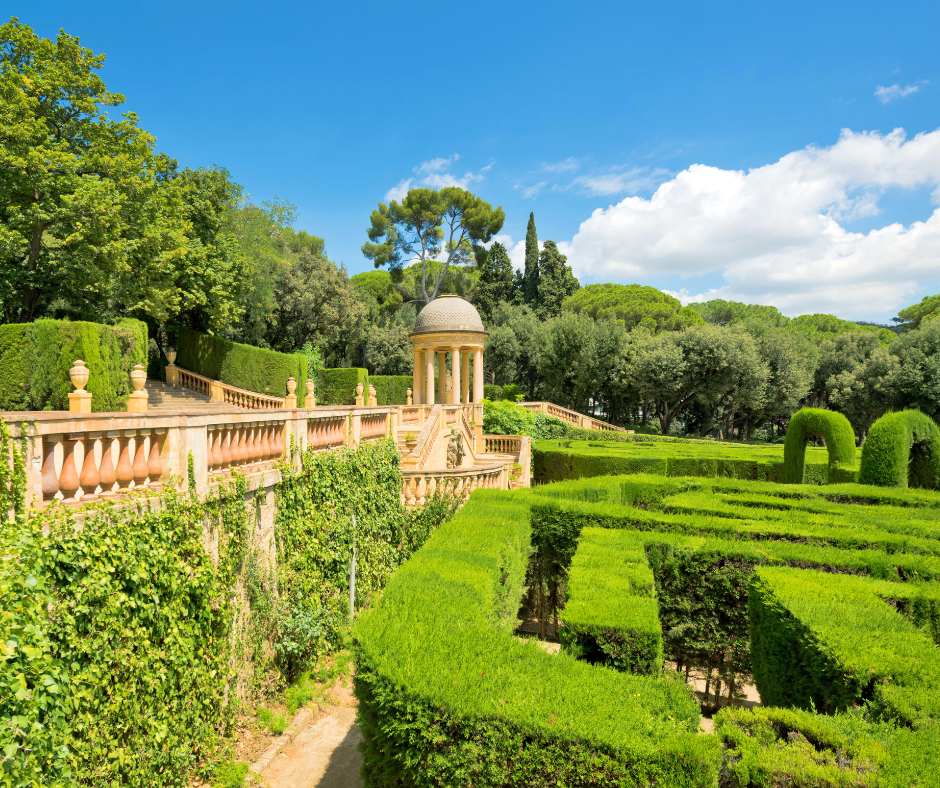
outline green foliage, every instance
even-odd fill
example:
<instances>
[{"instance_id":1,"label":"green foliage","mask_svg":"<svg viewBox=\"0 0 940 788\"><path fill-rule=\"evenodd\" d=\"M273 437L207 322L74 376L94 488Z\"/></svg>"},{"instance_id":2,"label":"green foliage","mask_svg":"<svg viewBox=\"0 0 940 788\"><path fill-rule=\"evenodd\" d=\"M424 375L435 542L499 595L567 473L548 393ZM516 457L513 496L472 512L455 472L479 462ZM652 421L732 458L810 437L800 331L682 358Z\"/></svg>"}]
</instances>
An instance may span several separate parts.
<instances>
[{"instance_id":1,"label":"green foliage","mask_svg":"<svg viewBox=\"0 0 940 788\"><path fill-rule=\"evenodd\" d=\"M580 283L574 276L565 256L560 253L554 241L546 241L539 255L538 269L539 273L538 288L537 313L541 319L545 320L559 315L562 309L562 304L580 288Z\"/></svg>"},{"instance_id":2,"label":"green foliage","mask_svg":"<svg viewBox=\"0 0 940 788\"><path fill-rule=\"evenodd\" d=\"M330 369L324 368L320 370L316 388L318 404L323 405L355 405L356 387L360 382L363 386L363 398L367 397L369 381L368 370L361 368L342 368Z\"/></svg>"},{"instance_id":3,"label":"green foliage","mask_svg":"<svg viewBox=\"0 0 940 788\"><path fill-rule=\"evenodd\" d=\"M595 669L564 654L550 656L533 644L510 637L525 577L528 542L524 497L478 490L454 520L442 527L392 580L376 608L362 617L356 625L356 693L359 700L364 759L363 778L367 786L410 784L469 784L488 786L548 784L711 785L719 754L713 743L694 734L699 715L687 691L675 681ZM616 699L640 695L644 703L622 703Z\"/></svg>"},{"instance_id":4,"label":"green foliage","mask_svg":"<svg viewBox=\"0 0 940 788\"><path fill-rule=\"evenodd\" d=\"M790 321L775 307L767 305L749 305L741 302L727 301L720 299L714 299L707 302L693 303L688 305L701 315L706 322L722 325L730 325L736 323L756 322L776 327L785 327Z\"/></svg>"},{"instance_id":5,"label":"green foliage","mask_svg":"<svg viewBox=\"0 0 940 788\"><path fill-rule=\"evenodd\" d=\"M501 387L500 396L495 399L504 399L510 402L518 402L522 400L523 396L520 388L518 385L509 383Z\"/></svg>"},{"instance_id":6,"label":"green foliage","mask_svg":"<svg viewBox=\"0 0 940 788\"><path fill-rule=\"evenodd\" d=\"M515 274L507 249L498 241L492 244L488 250L479 245L475 250L476 264L479 275L476 298L474 304L485 323L489 323L496 307L500 302L515 303L519 294L516 288Z\"/></svg>"},{"instance_id":7,"label":"green foliage","mask_svg":"<svg viewBox=\"0 0 940 788\"><path fill-rule=\"evenodd\" d=\"M828 477L831 482L848 480L857 470L857 454L855 446L855 435L847 418L843 414L816 408L803 408L792 417L786 434L783 468L780 480L784 483L803 484L806 444L812 436L824 439L829 458L829 470Z\"/></svg>"},{"instance_id":8,"label":"green foliage","mask_svg":"<svg viewBox=\"0 0 940 788\"><path fill-rule=\"evenodd\" d=\"M534 218L534 212L530 212L527 228L525 243L525 255L524 268L522 276L522 294L525 303L534 309L538 303L539 269L538 263L539 253L537 233Z\"/></svg>"},{"instance_id":9,"label":"green foliage","mask_svg":"<svg viewBox=\"0 0 940 788\"><path fill-rule=\"evenodd\" d=\"M32 323L0 326L0 396L10 397L0 400L0 410L68 410L68 394L74 390L68 372L76 359L84 360L91 373L86 389L92 394L92 407L95 412L116 412L125 410L127 399L131 391L130 372L136 364L147 365L148 340L146 323L126 318L112 327L94 323L46 320L38 320Z\"/></svg>"},{"instance_id":10,"label":"green foliage","mask_svg":"<svg viewBox=\"0 0 940 788\"><path fill-rule=\"evenodd\" d=\"M285 354L261 348L231 342L184 328L180 331L178 341L178 365L182 368L245 390L277 397L287 396L287 380L292 376L298 383L298 390L303 392L303 383L307 378L307 357L301 353Z\"/></svg>"},{"instance_id":11,"label":"green foliage","mask_svg":"<svg viewBox=\"0 0 940 788\"><path fill-rule=\"evenodd\" d=\"M216 328L232 319L249 264L228 236L205 221L238 191L224 171L178 172L175 160L154 150L155 138L139 126L137 115L129 111L114 119L108 112L124 104L125 96L108 91L99 73L106 59L79 45L79 39L60 31L55 41L41 38L14 17L0 29L0 192L6 196L0 214L0 322L27 322L59 311L74 318L97 319L136 315L163 322L191 309Z\"/></svg>"},{"instance_id":12,"label":"green foliage","mask_svg":"<svg viewBox=\"0 0 940 788\"><path fill-rule=\"evenodd\" d=\"M563 647L573 654L594 664L602 664L619 670L656 675L663 671L663 644L652 573L645 559L642 543L628 532L589 528L582 531L578 547L571 564L567 598L563 614L565 626L559 633Z\"/></svg>"},{"instance_id":13,"label":"green foliage","mask_svg":"<svg viewBox=\"0 0 940 788\"><path fill-rule=\"evenodd\" d=\"M696 549L670 543L648 541L646 545L647 558L656 582L656 593L666 655L679 667L697 666L705 669L710 694L721 698L723 686L729 700L739 696L744 678L750 674L750 640L746 590L754 566L725 549L704 547Z\"/></svg>"},{"instance_id":14,"label":"green foliage","mask_svg":"<svg viewBox=\"0 0 940 788\"><path fill-rule=\"evenodd\" d=\"M532 445L534 479L538 484L575 478L634 473L654 473L666 476L684 476L723 477L764 481L778 481L782 480L784 454L780 446L724 443L714 441L580 430L567 427L568 436L581 440L542 440ZM830 468L822 449L809 449L809 462L805 463L805 483L823 484L830 480ZM842 481L844 473L836 478Z\"/></svg>"},{"instance_id":15,"label":"green foliage","mask_svg":"<svg viewBox=\"0 0 940 788\"><path fill-rule=\"evenodd\" d=\"M922 301L899 311L898 316L902 331L914 330L920 328L923 323L928 323L937 319L940 314L940 295L925 296Z\"/></svg>"},{"instance_id":16,"label":"green foliage","mask_svg":"<svg viewBox=\"0 0 940 788\"><path fill-rule=\"evenodd\" d=\"M311 380L316 384L319 379L319 371L325 367L319 349L309 342L306 342L298 352L307 359L306 376L303 381L298 381L298 392L302 393L305 392L305 384L307 379ZM314 388L315 393L317 388Z\"/></svg>"},{"instance_id":17,"label":"green foliage","mask_svg":"<svg viewBox=\"0 0 940 788\"><path fill-rule=\"evenodd\" d=\"M396 320L384 325L375 325L370 328L365 348L365 359L370 372L384 376L408 375L412 372L414 363L413 346L409 334L409 328L402 321Z\"/></svg>"},{"instance_id":18,"label":"green foliage","mask_svg":"<svg viewBox=\"0 0 940 788\"><path fill-rule=\"evenodd\" d=\"M691 307L683 307L678 299L651 287L638 285L592 284L582 288L565 300L563 309L577 313L583 312L596 320L607 318L619 321L629 330L641 327L653 332L682 330L690 326L701 325L704 321L697 311Z\"/></svg>"},{"instance_id":19,"label":"green foliage","mask_svg":"<svg viewBox=\"0 0 940 788\"><path fill-rule=\"evenodd\" d=\"M940 399L937 395L940 385L940 366L937 361L940 356L940 321L932 320L923 324L919 329L903 333L891 347L891 354L897 357L897 369L890 382L896 393L899 406L907 408L915 408L936 420L940 417Z\"/></svg>"},{"instance_id":20,"label":"green foliage","mask_svg":"<svg viewBox=\"0 0 940 788\"><path fill-rule=\"evenodd\" d=\"M872 425L863 449L858 480L864 484L901 487L918 487L936 489L940 486L940 430L932 419L918 411L909 410L884 415Z\"/></svg>"},{"instance_id":21,"label":"green foliage","mask_svg":"<svg viewBox=\"0 0 940 788\"><path fill-rule=\"evenodd\" d=\"M888 605L879 600L874 588L864 579L791 569L760 568L750 585L750 613L754 676L764 703L837 713L871 700L873 717L917 728L940 719L940 655L930 638Z\"/></svg>"},{"instance_id":22,"label":"green foliage","mask_svg":"<svg viewBox=\"0 0 940 788\"><path fill-rule=\"evenodd\" d=\"M484 384L483 399L491 401L498 401L502 399L502 386L494 384Z\"/></svg>"},{"instance_id":23,"label":"green foliage","mask_svg":"<svg viewBox=\"0 0 940 788\"><path fill-rule=\"evenodd\" d=\"M286 717L266 708L262 707L257 709L257 719L269 732L275 736L280 736L286 728L288 723Z\"/></svg>"},{"instance_id":24,"label":"green foliage","mask_svg":"<svg viewBox=\"0 0 940 788\"><path fill-rule=\"evenodd\" d=\"M375 388L377 404L382 406L387 405L403 405L407 403L407 390L412 388L413 380L412 375L370 375L367 382Z\"/></svg>"},{"instance_id":25,"label":"green foliage","mask_svg":"<svg viewBox=\"0 0 940 788\"><path fill-rule=\"evenodd\" d=\"M485 398L483 402L484 410L483 429L485 434L510 435L526 435L538 440L566 436L568 425L560 420L540 413L533 413L521 405L506 399L491 401Z\"/></svg>"},{"instance_id":26,"label":"green foliage","mask_svg":"<svg viewBox=\"0 0 940 788\"><path fill-rule=\"evenodd\" d=\"M381 202L371 215L371 225L368 231L369 241L361 247L365 257L374 261L376 269L388 265L394 274L401 269L404 259L417 259L422 265L421 301L429 302L436 298L450 264L462 264L471 260L474 245L488 242L502 227L505 217L502 207L493 208L489 203L459 187L447 186L438 191L427 188L411 189L400 204L393 200L388 206ZM429 261L443 257L443 264L429 292L426 280Z\"/></svg>"}]
</instances>

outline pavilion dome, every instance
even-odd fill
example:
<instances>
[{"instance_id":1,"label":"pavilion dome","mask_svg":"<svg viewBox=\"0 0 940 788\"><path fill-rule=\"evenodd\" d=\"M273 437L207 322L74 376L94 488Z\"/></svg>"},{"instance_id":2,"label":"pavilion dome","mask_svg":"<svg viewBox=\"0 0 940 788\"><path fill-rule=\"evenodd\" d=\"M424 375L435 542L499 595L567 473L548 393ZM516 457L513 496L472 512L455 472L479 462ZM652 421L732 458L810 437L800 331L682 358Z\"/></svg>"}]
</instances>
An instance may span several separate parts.
<instances>
[{"instance_id":1,"label":"pavilion dome","mask_svg":"<svg viewBox=\"0 0 940 788\"><path fill-rule=\"evenodd\" d=\"M448 332L475 332L484 333L485 331L480 315L472 304L457 295L442 295L427 304L418 315L413 334Z\"/></svg>"}]
</instances>

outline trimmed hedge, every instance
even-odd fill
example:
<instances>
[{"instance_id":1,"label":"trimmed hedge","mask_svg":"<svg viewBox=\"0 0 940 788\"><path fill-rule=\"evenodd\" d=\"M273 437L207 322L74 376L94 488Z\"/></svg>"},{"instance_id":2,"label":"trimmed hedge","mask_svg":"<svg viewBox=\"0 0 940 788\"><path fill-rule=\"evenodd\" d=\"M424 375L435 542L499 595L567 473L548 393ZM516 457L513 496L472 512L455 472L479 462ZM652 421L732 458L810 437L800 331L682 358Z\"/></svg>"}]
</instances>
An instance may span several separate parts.
<instances>
[{"instance_id":1,"label":"trimmed hedge","mask_svg":"<svg viewBox=\"0 0 940 788\"><path fill-rule=\"evenodd\" d=\"M68 394L74 389L68 374L75 360L82 359L91 373L86 388L92 395L92 409L96 412L120 412L125 410L128 397L132 390L130 372L136 364L147 365L148 349L148 334L146 324L138 320L124 319L112 326L78 321L38 320L29 324L12 324L0 326L0 410L68 410Z\"/></svg>"},{"instance_id":2,"label":"trimmed hedge","mask_svg":"<svg viewBox=\"0 0 940 788\"><path fill-rule=\"evenodd\" d=\"M483 398L492 401L498 401L502 399L502 386L491 384L484 384Z\"/></svg>"},{"instance_id":3,"label":"trimmed hedge","mask_svg":"<svg viewBox=\"0 0 940 788\"><path fill-rule=\"evenodd\" d=\"M278 397L287 396L287 380L293 376L297 384L297 396L302 399L307 375L307 358L301 353L285 354L266 349L232 342L185 328L180 331L177 343L178 358L177 363L182 368L238 388L257 393Z\"/></svg>"},{"instance_id":4,"label":"trimmed hedge","mask_svg":"<svg viewBox=\"0 0 940 788\"><path fill-rule=\"evenodd\" d=\"M563 648L577 658L623 671L655 675L661 673L663 666L663 646L652 573L646 561L642 543L632 533L590 528L584 530L571 566L567 600L564 609L564 627L558 631Z\"/></svg>"},{"instance_id":5,"label":"trimmed hedge","mask_svg":"<svg viewBox=\"0 0 940 788\"><path fill-rule=\"evenodd\" d=\"M879 598L875 589L864 579L794 569L760 568L751 582L749 600L754 678L763 701L769 705L790 706L836 713L871 701L875 717L915 728L940 723L940 653L929 637Z\"/></svg>"},{"instance_id":6,"label":"trimmed hedge","mask_svg":"<svg viewBox=\"0 0 940 788\"><path fill-rule=\"evenodd\" d=\"M319 373L316 389L318 405L354 405L356 396L356 386L361 382L363 386L364 403L368 398L369 375L367 370L363 368L323 368Z\"/></svg>"},{"instance_id":7,"label":"trimmed hedge","mask_svg":"<svg viewBox=\"0 0 940 788\"><path fill-rule=\"evenodd\" d=\"M860 483L885 486L937 489L940 484L940 430L931 418L916 410L907 410L882 416L871 427L863 448L859 479Z\"/></svg>"},{"instance_id":8,"label":"trimmed hedge","mask_svg":"<svg viewBox=\"0 0 940 788\"><path fill-rule=\"evenodd\" d=\"M792 416L788 426L784 447L784 459L780 482L790 484L804 484L804 465L806 445L811 436L824 438L828 453L828 479L831 483L852 481L857 470L855 435L850 423L842 413L817 408L803 408Z\"/></svg>"},{"instance_id":9,"label":"trimmed hedge","mask_svg":"<svg viewBox=\"0 0 940 788\"><path fill-rule=\"evenodd\" d=\"M375 386L377 405L407 405L407 390L412 387L413 380L412 376L400 375L391 376L369 375L367 385Z\"/></svg>"},{"instance_id":10,"label":"trimmed hedge","mask_svg":"<svg viewBox=\"0 0 940 788\"><path fill-rule=\"evenodd\" d=\"M712 786L719 770L721 753L715 739L695 735L700 714L688 690L677 680L598 670L565 654L549 655L533 643L512 638L528 552L527 496L483 490L475 492L458 516L440 528L417 554L397 572L376 607L361 617L354 630L356 661L355 689L359 704L364 760L362 775L365 786L426 785L521 786L539 785Z\"/></svg>"},{"instance_id":11,"label":"trimmed hedge","mask_svg":"<svg viewBox=\"0 0 940 788\"><path fill-rule=\"evenodd\" d=\"M560 440L535 442L532 447L534 480L538 484L577 478L636 473L648 473L671 476L723 477L772 482L780 481L783 471L783 454L780 446L719 443L713 441L649 438L649 436L631 436L632 440L609 442L590 440ZM806 483L825 484L829 479L829 466L825 449L810 449L810 460L806 466Z\"/></svg>"}]
</instances>

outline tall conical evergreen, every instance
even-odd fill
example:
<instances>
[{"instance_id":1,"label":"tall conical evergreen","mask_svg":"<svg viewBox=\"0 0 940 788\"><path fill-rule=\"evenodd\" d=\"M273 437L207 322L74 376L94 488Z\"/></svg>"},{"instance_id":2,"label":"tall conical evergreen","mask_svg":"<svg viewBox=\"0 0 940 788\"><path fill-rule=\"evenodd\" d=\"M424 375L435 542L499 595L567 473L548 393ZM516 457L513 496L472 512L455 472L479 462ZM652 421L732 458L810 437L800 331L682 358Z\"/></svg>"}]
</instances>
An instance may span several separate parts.
<instances>
[{"instance_id":1,"label":"tall conical evergreen","mask_svg":"<svg viewBox=\"0 0 940 788\"><path fill-rule=\"evenodd\" d=\"M525 265L523 281L523 297L526 304L534 306L538 298L538 290L539 276L538 259L539 255L538 242L534 218L534 212L531 212L528 224L525 245Z\"/></svg>"}]
</instances>

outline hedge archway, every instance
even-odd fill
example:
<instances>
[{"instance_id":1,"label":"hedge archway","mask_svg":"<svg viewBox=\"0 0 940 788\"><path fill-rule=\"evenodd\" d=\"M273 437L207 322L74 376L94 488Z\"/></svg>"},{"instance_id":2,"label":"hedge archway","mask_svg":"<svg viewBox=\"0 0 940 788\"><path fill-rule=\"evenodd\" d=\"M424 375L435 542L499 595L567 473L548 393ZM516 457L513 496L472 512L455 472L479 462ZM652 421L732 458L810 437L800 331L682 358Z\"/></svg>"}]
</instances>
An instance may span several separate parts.
<instances>
[{"instance_id":1,"label":"hedge archway","mask_svg":"<svg viewBox=\"0 0 940 788\"><path fill-rule=\"evenodd\" d=\"M828 450L829 465L828 482L833 483L849 479L839 479L839 471L854 470L856 463L855 435L850 423L843 414L828 410L815 408L803 408L792 416L787 431L784 448L784 461L780 482L799 485L803 480L806 445L810 437L822 437Z\"/></svg>"},{"instance_id":2,"label":"hedge archway","mask_svg":"<svg viewBox=\"0 0 940 788\"><path fill-rule=\"evenodd\" d=\"M860 483L884 486L940 489L940 429L932 419L918 410L907 410L883 415L871 427L863 448L859 479Z\"/></svg>"}]
</instances>

